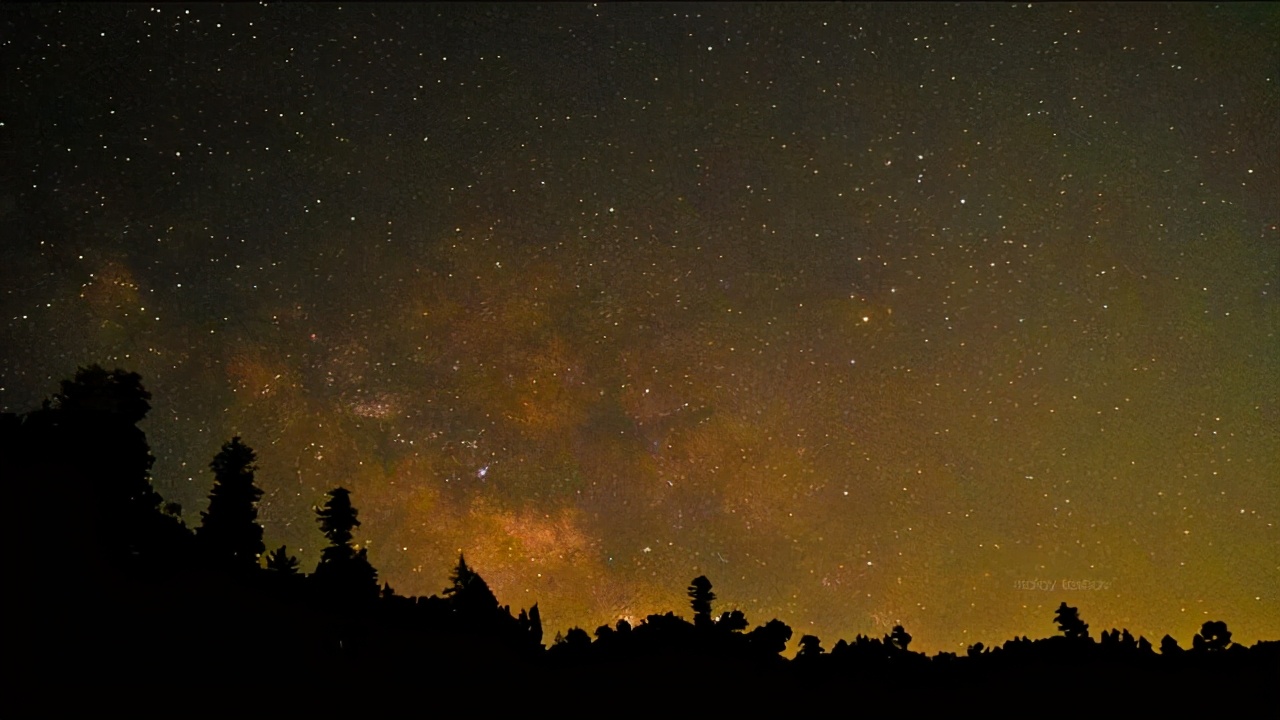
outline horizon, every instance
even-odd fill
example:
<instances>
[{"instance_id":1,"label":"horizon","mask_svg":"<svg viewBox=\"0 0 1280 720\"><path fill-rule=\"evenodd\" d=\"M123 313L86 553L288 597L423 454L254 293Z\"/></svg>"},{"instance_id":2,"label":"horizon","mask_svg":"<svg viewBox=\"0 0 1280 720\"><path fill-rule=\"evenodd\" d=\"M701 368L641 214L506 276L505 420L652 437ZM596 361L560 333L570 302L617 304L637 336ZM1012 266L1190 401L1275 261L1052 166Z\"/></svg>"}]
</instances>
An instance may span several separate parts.
<instances>
[{"instance_id":1,"label":"horizon","mask_svg":"<svg viewBox=\"0 0 1280 720\"><path fill-rule=\"evenodd\" d=\"M0 120L0 141L13 182L0 189L5 344L0 352L0 413L33 411L83 364L138 371L154 399L142 427L156 459L151 483L195 528L209 499L211 458L235 435L258 452L259 516L269 549L283 544L310 570L325 545L312 511L330 488L347 487L361 518L355 538L383 579L404 596L438 594L459 551L512 608L539 603L548 634L681 608L688 579L710 577L722 608L740 608L754 626L779 617L796 630L831 643L905 627L928 654L1054 633L1053 610L1064 600L1098 633L1114 628L1187 646L1206 620L1226 620L1239 643L1280 637L1280 135L1280 5L484 5L6 5L3 79L13 105Z\"/></svg>"}]
</instances>

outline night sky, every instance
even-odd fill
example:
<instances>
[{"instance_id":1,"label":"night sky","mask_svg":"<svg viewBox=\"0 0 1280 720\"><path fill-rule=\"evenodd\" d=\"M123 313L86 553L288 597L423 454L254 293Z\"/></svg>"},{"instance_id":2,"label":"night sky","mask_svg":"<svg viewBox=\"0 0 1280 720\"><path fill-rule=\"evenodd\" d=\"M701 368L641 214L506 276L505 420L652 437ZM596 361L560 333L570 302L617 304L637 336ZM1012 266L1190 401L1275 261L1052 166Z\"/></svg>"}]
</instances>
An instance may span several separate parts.
<instances>
[{"instance_id":1,"label":"night sky","mask_svg":"<svg viewBox=\"0 0 1280 720\"><path fill-rule=\"evenodd\" d=\"M152 482L195 526L213 481L207 463L233 434L257 450L267 546L286 544L311 568L323 543L312 508L336 485L351 489L372 562L400 594L439 593L460 550L506 605L540 604L549 632L688 608L684 587L701 573L713 580L718 610L740 607L755 625L776 616L827 644L904 624L926 652L1054 633L1053 610L1065 599L1097 633L1113 626L1188 643L1205 620L1227 620L1237 643L1280 637L1280 15L1276 5L361 5L6 5L0 12L0 304L0 410L30 411L84 364L138 371L155 399L144 427L156 458Z\"/></svg>"}]
</instances>

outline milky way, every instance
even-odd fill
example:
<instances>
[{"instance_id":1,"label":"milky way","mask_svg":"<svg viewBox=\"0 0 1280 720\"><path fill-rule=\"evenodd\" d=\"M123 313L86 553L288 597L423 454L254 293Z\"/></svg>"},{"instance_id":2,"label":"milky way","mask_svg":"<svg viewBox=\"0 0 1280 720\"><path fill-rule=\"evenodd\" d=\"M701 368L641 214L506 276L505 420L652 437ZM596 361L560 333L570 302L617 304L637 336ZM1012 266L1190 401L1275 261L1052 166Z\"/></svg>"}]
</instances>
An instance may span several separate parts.
<instances>
[{"instance_id":1,"label":"milky way","mask_svg":"<svg viewBox=\"0 0 1280 720\"><path fill-rule=\"evenodd\" d=\"M551 630L687 609L684 586L706 573L724 609L740 607L755 624L777 617L828 642L905 625L925 651L1053 633L1053 608L1066 599L1094 627L1188 640L1205 620L1226 619L1239 643L1280 636L1280 162L1280 16L1275 5L359 5L8 5L3 13L0 214L5 343L0 358L0 410L28 411L88 363L139 371L155 400L145 427L157 460L152 481L196 525L212 481L207 462L233 434L257 450L266 541L315 562L322 543L312 509L333 486L349 487L379 577L404 595L439 592L460 550L507 604L539 604Z\"/></svg>"}]
</instances>

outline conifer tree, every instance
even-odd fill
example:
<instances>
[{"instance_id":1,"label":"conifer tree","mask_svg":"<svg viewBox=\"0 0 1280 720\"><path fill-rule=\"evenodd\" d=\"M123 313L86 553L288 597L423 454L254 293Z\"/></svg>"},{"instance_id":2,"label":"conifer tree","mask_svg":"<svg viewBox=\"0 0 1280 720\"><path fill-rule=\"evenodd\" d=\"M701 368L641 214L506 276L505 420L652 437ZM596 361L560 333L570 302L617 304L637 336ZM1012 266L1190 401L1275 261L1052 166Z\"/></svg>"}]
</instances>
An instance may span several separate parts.
<instances>
[{"instance_id":1,"label":"conifer tree","mask_svg":"<svg viewBox=\"0 0 1280 720\"><path fill-rule=\"evenodd\" d=\"M464 555L460 553L458 564L450 575L451 586L443 591L456 611L469 614L481 613L496 610L499 605L496 597L485 581L466 564Z\"/></svg>"},{"instance_id":2,"label":"conifer tree","mask_svg":"<svg viewBox=\"0 0 1280 720\"><path fill-rule=\"evenodd\" d=\"M687 590L694 614L695 625L702 626L707 625L711 622L712 602L717 598L711 590L712 584L706 576L699 576L693 580Z\"/></svg>"},{"instance_id":3,"label":"conifer tree","mask_svg":"<svg viewBox=\"0 0 1280 720\"><path fill-rule=\"evenodd\" d=\"M354 528L359 526L358 513L351 503L349 490L340 487L328 492L329 499L323 507L317 509L317 519L323 533L330 543L322 552L314 576L315 580L334 597L340 599L374 598L378 595L377 573L369 561L365 547L356 552L352 544Z\"/></svg>"},{"instance_id":4,"label":"conifer tree","mask_svg":"<svg viewBox=\"0 0 1280 720\"><path fill-rule=\"evenodd\" d=\"M1068 606L1063 601L1055 613L1055 621L1063 635L1072 639L1089 639L1088 624L1083 622L1079 617L1077 608Z\"/></svg>"},{"instance_id":5,"label":"conifer tree","mask_svg":"<svg viewBox=\"0 0 1280 720\"><path fill-rule=\"evenodd\" d=\"M259 567L259 558L265 550L262 527L257 521L257 503L263 493L254 483L255 463L256 458L253 450L236 437L226 443L210 464L215 476L215 482L209 497L209 509L202 513L202 523L195 534L210 557L216 561L241 569L251 569Z\"/></svg>"},{"instance_id":6,"label":"conifer tree","mask_svg":"<svg viewBox=\"0 0 1280 720\"><path fill-rule=\"evenodd\" d=\"M349 490L340 487L328 492L329 499L322 508L317 508L317 518L324 536L330 541L330 546L325 551L331 556L349 555L353 553L352 546L354 528L359 527L358 513L351 503Z\"/></svg>"}]
</instances>

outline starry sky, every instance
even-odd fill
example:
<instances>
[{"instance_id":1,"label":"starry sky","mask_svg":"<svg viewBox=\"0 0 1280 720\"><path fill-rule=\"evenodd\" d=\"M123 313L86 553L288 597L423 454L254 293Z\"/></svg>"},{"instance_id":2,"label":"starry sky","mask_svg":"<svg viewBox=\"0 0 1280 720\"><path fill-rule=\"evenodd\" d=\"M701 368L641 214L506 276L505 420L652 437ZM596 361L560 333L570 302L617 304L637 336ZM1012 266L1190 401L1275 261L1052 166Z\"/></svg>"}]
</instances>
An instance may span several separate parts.
<instances>
[{"instance_id":1,"label":"starry sky","mask_svg":"<svg viewBox=\"0 0 1280 720\"><path fill-rule=\"evenodd\" d=\"M349 487L363 523L357 539L400 594L439 593L460 550L507 604L540 604L549 633L672 609L689 616L685 586L704 573L721 600L758 624L775 616L830 643L904 624L926 652L1054 633L1053 608L1067 600L1097 632L1114 626L1188 642L1204 620L1226 619L1238 642L1280 637L1280 13L1276 5L936 4L171 5L6 5L0 13L0 233L0 410L28 411L87 363L138 371L155 399L144 426L157 459L152 482L197 525L212 482L208 461L233 434L257 450L266 540L313 565L323 544L312 509L331 487Z\"/></svg>"}]
</instances>

